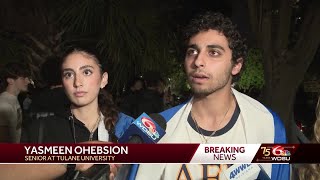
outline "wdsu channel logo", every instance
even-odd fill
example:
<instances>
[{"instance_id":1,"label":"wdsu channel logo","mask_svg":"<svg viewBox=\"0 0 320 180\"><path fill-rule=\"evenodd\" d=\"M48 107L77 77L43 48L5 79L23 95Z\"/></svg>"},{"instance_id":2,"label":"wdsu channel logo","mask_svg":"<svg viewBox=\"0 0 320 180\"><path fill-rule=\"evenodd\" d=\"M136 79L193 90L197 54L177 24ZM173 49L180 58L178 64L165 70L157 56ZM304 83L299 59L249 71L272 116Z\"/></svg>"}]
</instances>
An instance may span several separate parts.
<instances>
[{"instance_id":1,"label":"wdsu channel logo","mask_svg":"<svg viewBox=\"0 0 320 180\"><path fill-rule=\"evenodd\" d=\"M294 146L290 146L274 145L265 145L267 146L262 146L261 148L263 156L262 158L264 161L281 162L289 162L290 160L291 152L292 150L290 149L294 148Z\"/></svg>"},{"instance_id":2,"label":"wdsu channel logo","mask_svg":"<svg viewBox=\"0 0 320 180\"><path fill-rule=\"evenodd\" d=\"M141 136L143 137L147 136L149 138L144 138L144 141L150 143L155 143L159 141L161 137L165 134L164 130L150 117L146 114L144 113L140 115L134 123L139 130L140 128L140 132L144 134L144 135ZM157 116L153 116L151 117L157 118Z\"/></svg>"},{"instance_id":3,"label":"wdsu channel logo","mask_svg":"<svg viewBox=\"0 0 320 180\"><path fill-rule=\"evenodd\" d=\"M155 140L159 138L159 134L156 129L156 125L154 124L152 120L146 117L142 117L141 120L142 123L144 127L141 127L151 138Z\"/></svg>"}]
</instances>

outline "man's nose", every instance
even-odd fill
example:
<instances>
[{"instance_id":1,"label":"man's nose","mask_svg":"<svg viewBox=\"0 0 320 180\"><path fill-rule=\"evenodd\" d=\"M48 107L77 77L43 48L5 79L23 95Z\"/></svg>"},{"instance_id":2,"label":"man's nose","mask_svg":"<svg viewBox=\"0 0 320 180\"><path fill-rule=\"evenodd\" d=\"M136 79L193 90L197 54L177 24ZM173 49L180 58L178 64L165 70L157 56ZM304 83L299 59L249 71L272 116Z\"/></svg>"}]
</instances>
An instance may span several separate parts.
<instances>
[{"instance_id":1,"label":"man's nose","mask_svg":"<svg viewBox=\"0 0 320 180\"><path fill-rule=\"evenodd\" d=\"M204 67L205 65L205 59L204 55L205 57L204 53L200 53L195 57L194 64L196 67Z\"/></svg>"},{"instance_id":2,"label":"man's nose","mask_svg":"<svg viewBox=\"0 0 320 180\"><path fill-rule=\"evenodd\" d=\"M25 77L25 83L28 84L29 84L33 82L31 78L27 77Z\"/></svg>"}]
</instances>

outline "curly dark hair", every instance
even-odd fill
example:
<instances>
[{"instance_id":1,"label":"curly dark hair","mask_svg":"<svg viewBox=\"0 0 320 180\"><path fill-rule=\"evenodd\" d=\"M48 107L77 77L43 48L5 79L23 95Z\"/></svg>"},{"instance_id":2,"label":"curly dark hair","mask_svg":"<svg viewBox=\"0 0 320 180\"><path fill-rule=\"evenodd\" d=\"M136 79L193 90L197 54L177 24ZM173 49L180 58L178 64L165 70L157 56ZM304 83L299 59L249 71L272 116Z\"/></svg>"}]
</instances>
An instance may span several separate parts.
<instances>
[{"instance_id":1,"label":"curly dark hair","mask_svg":"<svg viewBox=\"0 0 320 180\"><path fill-rule=\"evenodd\" d=\"M188 44L190 39L194 36L200 32L202 32L210 30L217 30L217 31L222 33L226 37L228 41L229 47L232 51L232 59L233 63L237 63L236 60L240 58L244 59L243 60L243 66L244 64L247 53L247 46L245 43L245 41L241 36L239 32L236 28L236 25L233 24L231 20L220 13L206 12L205 13L195 16L185 28L183 34L183 38L184 46L185 48ZM236 75L234 78L234 80L238 78Z\"/></svg>"}]
</instances>

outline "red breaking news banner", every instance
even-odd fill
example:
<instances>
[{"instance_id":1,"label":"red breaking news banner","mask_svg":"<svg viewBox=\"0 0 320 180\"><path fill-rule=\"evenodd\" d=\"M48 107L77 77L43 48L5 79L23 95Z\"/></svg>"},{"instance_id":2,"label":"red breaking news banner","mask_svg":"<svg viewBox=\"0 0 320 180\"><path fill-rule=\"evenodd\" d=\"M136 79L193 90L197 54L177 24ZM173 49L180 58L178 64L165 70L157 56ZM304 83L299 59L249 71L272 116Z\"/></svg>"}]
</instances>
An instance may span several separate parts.
<instances>
[{"instance_id":1,"label":"red breaking news banner","mask_svg":"<svg viewBox=\"0 0 320 180\"><path fill-rule=\"evenodd\" d=\"M210 164L224 164L247 163L320 163L320 156L317 155L320 149L320 144L303 144L299 145L295 144L0 144L0 163L89 163L176 163L187 163Z\"/></svg>"},{"instance_id":2,"label":"red breaking news banner","mask_svg":"<svg viewBox=\"0 0 320 180\"><path fill-rule=\"evenodd\" d=\"M142 163L140 162L147 163L188 163L200 144L176 144L172 145L168 144L149 145L149 144L105 144L0 144L0 163Z\"/></svg>"}]
</instances>

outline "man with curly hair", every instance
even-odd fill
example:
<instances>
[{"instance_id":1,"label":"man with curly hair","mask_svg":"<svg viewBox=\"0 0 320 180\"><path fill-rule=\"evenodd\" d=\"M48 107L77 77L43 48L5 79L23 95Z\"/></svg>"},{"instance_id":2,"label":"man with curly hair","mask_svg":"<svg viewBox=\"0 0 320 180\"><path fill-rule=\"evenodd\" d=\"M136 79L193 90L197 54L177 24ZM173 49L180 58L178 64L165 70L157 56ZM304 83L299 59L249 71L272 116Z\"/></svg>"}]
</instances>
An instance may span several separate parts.
<instances>
[{"instance_id":1,"label":"man with curly hair","mask_svg":"<svg viewBox=\"0 0 320 180\"><path fill-rule=\"evenodd\" d=\"M160 143L185 143L218 144L244 144L267 143L286 143L285 129L280 119L259 102L239 92L232 88L232 84L239 74L244 65L247 49L244 41L229 18L224 17L222 14L208 12L196 16L185 29L185 44L186 50L184 64L187 78L193 92L193 96L190 101L165 111L161 113L167 121L166 135L160 141ZM227 179L222 172L230 166L225 164L165 164L149 165L143 164L132 168L138 172L133 171L131 177L139 179ZM275 179L289 179L289 165L280 165L264 164L263 167L270 178Z\"/></svg>"}]
</instances>

